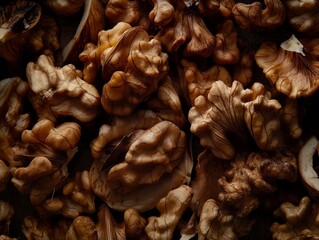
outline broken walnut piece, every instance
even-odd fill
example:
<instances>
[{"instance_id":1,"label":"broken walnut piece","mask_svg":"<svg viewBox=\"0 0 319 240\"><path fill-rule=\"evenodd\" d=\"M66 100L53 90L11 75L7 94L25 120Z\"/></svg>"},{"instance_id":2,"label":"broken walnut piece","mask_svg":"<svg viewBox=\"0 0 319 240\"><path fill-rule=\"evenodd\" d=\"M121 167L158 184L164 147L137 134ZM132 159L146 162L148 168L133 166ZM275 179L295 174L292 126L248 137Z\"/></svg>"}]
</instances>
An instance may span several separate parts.
<instances>
[{"instance_id":1,"label":"broken walnut piece","mask_svg":"<svg viewBox=\"0 0 319 240\"><path fill-rule=\"evenodd\" d=\"M300 200L300 204L296 206L289 202L282 203L280 207L274 211L275 217L280 218L284 221L279 222L274 222L271 226L270 230L272 234L272 239L276 240L295 239L314 239L318 236L319 232L318 218L319 212L319 206L317 202L313 202L307 195Z\"/></svg>"},{"instance_id":2,"label":"broken walnut piece","mask_svg":"<svg viewBox=\"0 0 319 240\"><path fill-rule=\"evenodd\" d=\"M149 239L159 239L163 238L168 239L172 239L174 231L177 225L183 214L189 205L193 194L192 188L186 185L181 185L181 186L168 192L167 196L166 196L159 201L156 207L160 213L160 217L153 216L148 218L148 222L145 228L145 231Z\"/></svg>"},{"instance_id":3,"label":"broken walnut piece","mask_svg":"<svg viewBox=\"0 0 319 240\"><path fill-rule=\"evenodd\" d=\"M257 31L272 31L281 26L285 19L286 15L285 5L279 0L265 0L264 3L266 7L263 9L261 2L254 2L250 4L240 3L235 4L232 10L233 15L241 28L246 29L253 29Z\"/></svg>"},{"instance_id":4,"label":"broken walnut piece","mask_svg":"<svg viewBox=\"0 0 319 240\"><path fill-rule=\"evenodd\" d=\"M278 91L285 94L290 98L295 99L301 97L309 96L315 93L319 87L319 83L318 79L319 73L318 69L319 67L319 62L316 56L311 54L312 50L311 48L305 49L299 40L293 35L289 39L283 42L279 47L273 42L267 42L262 44L255 54L255 59L258 66L262 68L266 77L271 83L275 85ZM313 44L307 46L312 47L316 46Z\"/></svg>"},{"instance_id":5,"label":"broken walnut piece","mask_svg":"<svg viewBox=\"0 0 319 240\"><path fill-rule=\"evenodd\" d=\"M73 221L68 230L65 236L65 240L83 239L84 240L98 240L97 231L95 224L91 218L87 216L77 216Z\"/></svg>"},{"instance_id":6,"label":"broken walnut piece","mask_svg":"<svg viewBox=\"0 0 319 240\"><path fill-rule=\"evenodd\" d=\"M27 64L26 73L30 89L29 98L38 115L40 120L45 118L55 122L59 116L71 116L82 122L88 122L95 118L100 111L100 97L96 88L92 85L87 83L80 78L81 72L75 68L73 64L66 65L61 68L54 66L53 56L40 55L36 63L31 62Z\"/></svg>"},{"instance_id":7,"label":"broken walnut piece","mask_svg":"<svg viewBox=\"0 0 319 240\"><path fill-rule=\"evenodd\" d=\"M61 124L55 128L53 122L47 119L42 119L33 126L32 130L24 130L21 137L23 142L36 143L42 143L46 144L50 146L54 149L59 150L66 151L75 147L78 143L80 139L81 133L81 128L77 123L73 122L65 122Z\"/></svg>"}]
</instances>

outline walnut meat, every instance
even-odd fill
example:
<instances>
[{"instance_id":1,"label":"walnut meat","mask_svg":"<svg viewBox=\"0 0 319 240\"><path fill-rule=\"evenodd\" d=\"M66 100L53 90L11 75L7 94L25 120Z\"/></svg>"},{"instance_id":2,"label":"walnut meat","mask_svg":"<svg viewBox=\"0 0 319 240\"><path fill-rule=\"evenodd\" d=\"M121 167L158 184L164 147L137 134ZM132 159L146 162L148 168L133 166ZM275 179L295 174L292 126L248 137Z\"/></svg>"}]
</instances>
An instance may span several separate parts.
<instances>
[{"instance_id":1,"label":"walnut meat","mask_svg":"<svg viewBox=\"0 0 319 240\"><path fill-rule=\"evenodd\" d=\"M53 59L49 56L41 55L38 59L36 63L30 62L27 66L26 72L30 89L30 93L29 98L40 119L46 118L54 122L56 121L59 116L71 116L82 122L88 122L95 118L100 111L100 97L97 89L80 78L80 72L76 69L74 65L69 64L61 68L55 67Z\"/></svg>"}]
</instances>

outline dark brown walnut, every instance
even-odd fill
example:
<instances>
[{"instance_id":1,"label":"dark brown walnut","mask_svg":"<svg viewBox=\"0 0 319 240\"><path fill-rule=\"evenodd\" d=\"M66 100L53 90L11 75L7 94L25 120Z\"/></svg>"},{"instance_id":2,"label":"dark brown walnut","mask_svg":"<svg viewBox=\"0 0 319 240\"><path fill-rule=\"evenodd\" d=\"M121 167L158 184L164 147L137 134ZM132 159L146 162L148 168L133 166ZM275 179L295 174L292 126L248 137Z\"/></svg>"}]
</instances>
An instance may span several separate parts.
<instances>
[{"instance_id":1,"label":"dark brown walnut","mask_svg":"<svg viewBox=\"0 0 319 240\"><path fill-rule=\"evenodd\" d=\"M305 34L310 36L314 36L318 33L319 29L318 25L319 21L319 8L318 1L314 0L306 1L286 0L284 1L287 11L287 18L291 26L297 30L297 31Z\"/></svg>"},{"instance_id":2,"label":"dark brown walnut","mask_svg":"<svg viewBox=\"0 0 319 240\"><path fill-rule=\"evenodd\" d=\"M84 3L84 0L68 0L64 1L58 0L45 0L45 2L46 6L52 10L55 14L65 16L70 16L80 12L82 7Z\"/></svg>"},{"instance_id":3,"label":"dark brown walnut","mask_svg":"<svg viewBox=\"0 0 319 240\"><path fill-rule=\"evenodd\" d=\"M13 219L14 215L18 214L17 213L12 204L6 201L1 200L0 203L0 230L1 234L9 234L11 223Z\"/></svg>"},{"instance_id":4,"label":"dark brown walnut","mask_svg":"<svg viewBox=\"0 0 319 240\"><path fill-rule=\"evenodd\" d=\"M319 211L319 207L318 203L313 201L307 196L304 196L300 201L299 205L295 205L289 202L282 203L280 207L274 212L275 217L279 220L280 218L280 222L274 222L271 226L270 230L272 234L272 239L276 240L297 239L317 239L319 232L319 226L317 220Z\"/></svg>"},{"instance_id":5,"label":"dark brown walnut","mask_svg":"<svg viewBox=\"0 0 319 240\"><path fill-rule=\"evenodd\" d=\"M8 70L6 74L10 76L15 76L18 74L23 74L25 63L31 57L27 54L39 54L43 53L47 54L52 53L60 47L58 36L58 27L56 21L50 16L42 12L41 7L37 2L20 0L18 1L14 1L2 8L0 12L0 52L1 58L5 60L6 65L5 66Z\"/></svg>"},{"instance_id":6,"label":"dark brown walnut","mask_svg":"<svg viewBox=\"0 0 319 240\"><path fill-rule=\"evenodd\" d=\"M234 64L238 62L240 57L240 52L237 45L237 41L238 35L236 30L231 20L226 20L218 27L217 34L215 34L215 45L212 54L213 59L216 64L224 65L225 64Z\"/></svg>"},{"instance_id":7,"label":"dark brown walnut","mask_svg":"<svg viewBox=\"0 0 319 240\"><path fill-rule=\"evenodd\" d=\"M91 218L87 216L77 216L73 221L65 235L65 240L73 240L77 239L86 240L96 240L98 239L97 230L95 224Z\"/></svg>"},{"instance_id":8,"label":"dark brown walnut","mask_svg":"<svg viewBox=\"0 0 319 240\"><path fill-rule=\"evenodd\" d=\"M97 116L100 111L100 97L97 88L81 79L81 71L77 70L73 64L66 65L61 68L55 67L52 56L41 55L35 63L29 62L26 69L26 73L30 87L29 98L34 108L38 115L39 119L47 119L56 122L59 116L71 116L82 122L87 122L92 120Z\"/></svg>"},{"instance_id":9,"label":"dark brown walnut","mask_svg":"<svg viewBox=\"0 0 319 240\"><path fill-rule=\"evenodd\" d=\"M123 33L127 30L131 28L131 24L120 22L112 28L107 30L101 30L98 34L98 41L96 46L92 43L87 43L84 48L84 52L80 53L79 58L84 64L83 74L83 78L86 82L91 83L95 82L98 72L101 66L101 56L104 51L109 48L112 47L118 43L122 37Z\"/></svg>"},{"instance_id":10,"label":"dark brown walnut","mask_svg":"<svg viewBox=\"0 0 319 240\"><path fill-rule=\"evenodd\" d=\"M27 113L23 113L23 102L28 92L29 87L27 83L23 81L20 77L10 78L4 79L0 81L0 113L2 117L0 121L0 128L1 138L3 138L5 142L7 142L9 146L13 146L17 140L19 140L22 132L29 126L30 122L30 115ZM1 146L5 147L7 144L2 143ZM3 148L3 153L6 151L10 151L9 149L5 150ZM8 158L2 160L6 161Z\"/></svg>"},{"instance_id":11,"label":"dark brown walnut","mask_svg":"<svg viewBox=\"0 0 319 240\"><path fill-rule=\"evenodd\" d=\"M107 83L103 87L101 102L103 107L106 112L116 115L126 116L132 113L137 107L141 103L147 100L153 92L157 90L159 82L164 79L168 72L168 55L162 51L161 43L157 39L152 39L147 32L140 27L133 27L125 32L119 42L113 47L109 48L103 52L101 59L102 66L103 78Z\"/></svg>"},{"instance_id":12,"label":"dark brown walnut","mask_svg":"<svg viewBox=\"0 0 319 240\"><path fill-rule=\"evenodd\" d=\"M264 200L264 196L273 194L277 188L276 181L296 181L297 177L297 159L292 153L285 153L283 154L279 153L273 156L270 156L261 152L260 153L238 154L230 163L230 167L218 181L222 189L222 190L218 197L219 201L234 210L236 215L240 217L246 217L253 211L257 209Z\"/></svg>"},{"instance_id":13,"label":"dark brown walnut","mask_svg":"<svg viewBox=\"0 0 319 240\"><path fill-rule=\"evenodd\" d=\"M96 44L98 39L98 35L99 31L103 30L105 26L104 8L102 2L99 0L85 0L84 3L84 7L82 17L72 38L69 36L62 35L61 37L64 42L64 38L71 40L62 46L63 51L62 52L62 60L63 64L68 63L75 63L79 61L79 54L83 51L85 44L90 42ZM67 30L65 32L69 34Z\"/></svg>"},{"instance_id":14,"label":"dark brown walnut","mask_svg":"<svg viewBox=\"0 0 319 240\"><path fill-rule=\"evenodd\" d=\"M266 77L271 83L275 85L278 91L287 95L288 97L293 99L312 95L316 92L319 86L318 76L319 74L318 69L319 63L316 56L311 54L312 50L311 48L305 49L299 40L293 35L289 39L285 41L279 46L273 42L267 42L262 44L256 53L255 57L257 65L262 68ZM308 47L314 47L313 44Z\"/></svg>"},{"instance_id":15,"label":"dark brown walnut","mask_svg":"<svg viewBox=\"0 0 319 240\"><path fill-rule=\"evenodd\" d=\"M233 15L241 28L248 29L253 29L257 31L272 31L282 25L285 19L286 15L285 5L279 0L264 0L265 8L263 8L261 2L254 2L250 4L238 3L235 4L232 10Z\"/></svg>"},{"instance_id":16,"label":"dark brown walnut","mask_svg":"<svg viewBox=\"0 0 319 240\"><path fill-rule=\"evenodd\" d=\"M156 239L172 239L174 231L182 216L185 211L189 205L193 194L192 188L186 185L181 185L181 186L168 192L167 196L160 199L156 207L160 214L157 218L156 216L152 216L148 218L148 222L145 228L145 231L149 239L155 240Z\"/></svg>"},{"instance_id":17,"label":"dark brown walnut","mask_svg":"<svg viewBox=\"0 0 319 240\"><path fill-rule=\"evenodd\" d=\"M147 1L132 0L128 1L114 0L109 0L105 8L105 15L109 21L110 21L115 24L122 22L124 22L134 26L138 25L139 26L143 26L144 29L148 29L150 24L150 20L148 16L149 10L151 6L149 5Z\"/></svg>"},{"instance_id":18,"label":"dark brown walnut","mask_svg":"<svg viewBox=\"0 0 319 240\"><path fill-rule=\"evenodd\" d=\"M46 200L43 205L44 209L53 214L60 214L66 217L71 218L75 218L82 214L92 214L96 211L95 204L95 196L92 190L89 178L89 172L85 170L85 171L75 173L74 177L66 181L66 182L61 191L61 194L57 193L53 196Z\"/></svg>"},{"instance_id":19,"label":"dark brown walnut","mask_svg":"<svg viewBox=\"0 0 319 240\"><path fill-rule=\"evenodd\" d=\"M127 239L138 239L142 240L147 239L146 237L145 230L144 230L147 223L147 221L143 216L142 217L138 211L132 208L128 208L130 209L125 210L124 215L125 231L125 235Z\"/></svg>"},{"instance_id":20,"label":"dark brown walnut","mask_svg":"<svg viewBox=\"0 0 319 240\"><path fill-rule=\"evenodd\" d=\"M189 61L184 58L181 62L183 68L183 72L184 78L187 83L188 90L188 94L192 105L193 105L196 98L202 94L206 98L211 87L213 82L220 80L224 82L229 87L232 83L232 79L229 73L225 67L217 65L205 68L206 69L202 70L199 65L194 62Z\"/></svg>"},{"instance_id":21,"label":"dark brown walnut","mask_svg":"<svg viewBox=\"0 0 319 240\"><path fill-rule=\"evenodd\" d=\"M154 207L159 199L166 195L168 191L179 186L184 183L189 183L192 164L186 145L185 133L172 123L167 121L162 121L145 130L141 129L137 130L132 130L115 144L110 153L102 155L101 158L94 161L90 171L91 182L94 192L108 204L112 208L123 211L129 208L133 208L139 211L145 211ZM156 193L152 190L156 188Z\"/></svg>"},{"instance_id":22,"label":"dark brown walnut","mask_svg":"<svg viewBox=\"0 0 319 240\"><path fill-rule=\"evenodd\" d=\"M23 219L22 230L24 234L27 239L33 239L54 240L65 239L66 234L69 228L72 223L72 220L62 219L60 219L53 223L48 220L43 219L38 216L27 216Z\"/></svg>"},{"instance_id":23,"label":"dark brown walnut","mask_svg":"<svg viewBox=\"0 0 319 240\"><path fill-rule=\"evenodd\" d=\"M4 190L6 187L8 182L9 182L11 175L8 167L5 163L5 162L0 159L0 192Z\"/></svg>"},{"instance_id":24,"label":"dark brown walnut","mask_svg":"<svg viewBox=\"0 0 319 240\"><path fill-rule=\"evenodd\" d=\"M182 48L183 50L183 55L188 57L191 56L197 56L206 57L210 56L215 45L215 39L211 32L208 29L203 19L199 15L194 12L188 10L188 8L183 1L177 1L177 5L173 14L173 18L170 23L161 28L159 32L154 38L157 39L163 44L164 49L170 53L175 52Z\"/></svg>"},{"instance_id":25,"label":"dark brown walnut","mask_svg":"<svg viewBox=\"0 0 319 240\"><path fill-rule=\"evenodd\" d=\"M215 19L221 16L227 19L231 17L232 13L232 9L235 3L233 0L199 0L198 3L198 9L201 14L207 17Z\"/></svg>"}]
</instances>

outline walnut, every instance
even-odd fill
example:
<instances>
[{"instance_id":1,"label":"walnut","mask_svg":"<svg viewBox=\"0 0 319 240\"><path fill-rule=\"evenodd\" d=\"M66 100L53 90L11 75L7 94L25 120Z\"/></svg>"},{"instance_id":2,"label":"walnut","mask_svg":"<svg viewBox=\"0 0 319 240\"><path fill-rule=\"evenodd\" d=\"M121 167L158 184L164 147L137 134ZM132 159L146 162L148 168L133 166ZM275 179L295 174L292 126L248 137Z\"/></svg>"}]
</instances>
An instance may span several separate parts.
<instances>
[{"instance_id":1,"label":"walnut","mask_svg":"<svg viewBox=\"0 0 319 240\"><path fill-rule=\"evenodd\" d=\"M249 154L237 155L235 159L230 163L230 167L218 181L222 189L222 190L218 197L221 202L236 210L236 216L245 217L258 207L263 199L259 196L266 196L274 193L277 187L275 181L283 180L288 181L295 181L297 178L297 162L296 157L288 153L286 154L280 154L273 156L268 156L263 153L251 153Z\"/></svg>"},{"instance_id":2,"label":"walnut","mask_svg":"<svg viewBox=\"0 0 319 240\"><path fill-rule=\"evenodd\" d=\"M284 4L279 0L265 0L264 3L266 6L264 10L260 2L254 2L250 4L238 3L235 4L232 10L233 15L239 24L242 29L251 28L257 31L272 31L282 25L284 21L286 16L286 12Z\"/></svg>"},{"instance_id":3,"label":"walnut","mask_svg":"<svg viewBox=\"0 0 319 240\"><path fill-rule=\"evenodd\" d=\"M23 98L27 95L28 91L28 84L18 77L4 79L0 81L0 112L3 117L1 118L0 123L0 132L3 138L5 138L9 145L13 146L17 140L19 140L21 133L29 126L30 122L30 115L27 113L23 113ZM6 160L5 158L1 160Z\"/></svg>"},{"instance_id":4,"label":"walnut","mask_svg":"<svg viewBox=\"0 0 319 240\"><path fill-rule=\"evenodd\" d=\"M94 161L91 170L91 182L95 193L100 197L107 202L110 207L119 210L125 210L128 208L134 208L139 211L143 211L148 210L155 206L156 202L170 190L179 186L183 183L187 183L192 165L186 146L185 133L172 123L167 121L162 121L145 130L140 129L132 131L117 142L115 146L111 149L109 154L104 154L101 158ZM157 189L156 193L151 190L155 188Z\"/></svg>"},{"instance_id":5,"label":"walnut","mask_svg":"<svg viewBox=\"0 0 319 240\"><path fill-rule=\"evenodd\" d=\"M89 217L85 216L79 216L74 219L67 232L64 239L69 240L79 239L84 240L98 240L96 227L93 221Z\"/></svg>"},{"instance_id":6,"label":"walnut","mask_svg":"<svg viewBox=\"0 0 319 240\"><path fill-rule=\"evenodd\" d=\"M149 217L148 222L145 228L145 231L149 239L159 239L163 238L168 239L172 239L174 230L178 223L184 212L187 208L191 200L192 196L192 190L189 186L185 185L181 185L181 186L169 192L166 197L162 198L158 203L156 207L160 213L160 217Z\"/></svg>"},{"instance_id":7,"label":"walnut","mask_svg":"<svg viewBox=\"0 0 319 240\"><path fill-rule=\"evenodd\" d=\"M306 196L301 199L299 204L300 205L296 206L289 202L285 202L273 213L277 218L281 218L285 221L280 223L275 222L271 225L272 239L276 240L299 239L316 239L319 233L319 227L317 222L319 207L318 203L312 201Z\"/></svg>"},{"instance_id":8,"label":"walnut","mask_svg":"<svg viewBox=\"0 0 319 240\"><path fill-rule=\"evenodd\" d=\"M283 42L280 47L273 42L267 42L262 44L256 53L255 57L257 65L262 68L265 75L270 82L275 85L278 91L287 95L288 97L293 99L314 94L317 90L319 86L319 82L317 80L319 63L316 57L311 54L312 49L304 49L300 41L293 35L288 40Z\"/></svg>"},{"instance_id":9,"label":"walnut","mask_svg":"<svg viewBox=\"0 0 319 240\"><path fill-rule=\"evenodd\" d=\"M181 62L183 69L184 78L187 83L189 97L192 105L194 106L194 102L196 98L200 95L207 97L209 91L213 82L219 80L223 81L228 86L230 86L232 82L232 79L229 73L225 67L217 65L215 65L203 70L199 68L198 64L189 61L184 58Z\"/></svg>"},{"instance_id":10,"label":"walnut","mask_svg":"<svg viewBox=\"0 0 319 240\"><path fill-rule=\"evenodd\" d=\"M130 24L122 22L117 23L112 29L105 30L101 30L98 34L98 41L96 46L92 43L86 43L84 50L81 54L80 52L79 58L84 64L83 74L83 78L86 82L91 83L95 82L99 68L101 67L101 56L104 51L105 50L116 45L122 36L125 31L131 28Z\"/></svg>"},{"instance_id":11,"label":"walnut","mask_svg":"<svg viewBox=\"0 0 319 240\"><path fill-rule=\"evenodd\" d=\"M126 1L114 0L110 0L107 4L105 10L105 16L111 21L116 24L122 22L128 23L129 24L133 26L137 25L142 26L145 28L143 29L148 29L150 24L150 20L148 16L148 12L150 7L147 1L143 2L136 0Z\"/></svg>"},{"instance_id":12,"label":"walnut","mask_svg":"<svg viewBox=\"0 0 319 240\"><path fill-rule=\"evenodd\" d=\"M84 171L82 172L77 172L74 177L74 179L67 180L62 190L62 195L56 194L55 196L48 199L44 202L43 206L48 212L56 214L61 214L66 217L75 218L83 213L95 213L95 203L94 201L95 197L92 190L90 183L89 176L89 171Z\"/></svg>"},{"instance_id":13,"label":"walnut","mask_svg":"<svg viewBox=\"0 0 319 240\"><path fill-rule=\"evenodd\" d=\"M47 119L43 119L35 124L31 130L24 130L21 137L23 142L36 143L41 143L50 145L54 149L59 150L66 151L75 147L80 140L81 132L81 128L77 123L73 122L65 122L55 128L53 122Z\"/></svg>"},{"instance_id":14,"label":"walnut","mask_svg":"<svg viewBox=\"0 0 319 240\"><path fill-rule=\"evenodd\" d=\"M173 14L173 18L170 23L161 28L159 32L154 38L157 39L163 44L164 48L169 52L177 52L183 45L183 55L188 57L189 56L197 56L206 57L210 56L215 45L215 39L211 32L208 29L203 19L199 16L191 11L188 11L183 1L177 1L177 5Z\"/></svg>"},{"instance_id":15,"label":"walnut","mask_svg":"<svg viewBox=\"0 0 319 240\"><path fill-rule=\"evenodd\" d=\"M88 122L95 118L100 111L100 97L98 91L94 86L87 83L80 78L80 72L76 70L75 66L70 64L60 68L55 67L52 57L41 55L38 59L36 63L30 62L27 66L26 72L30 89L30 93L29 98L40 119L46 118L54 122L56 121L59 116L71 116L82 122Z\"/></svg>"},{"instance_id":16,"label":"walnut","mask_svg":"<svg viewBox=\"0 0 319 240\"><path fill-rule=\"evenodd\" d=\"M71 0L61 1L49 0L45 0L46 6L47 6L58 15L69 16L73 15L81 11L82 5L83 7L84 1L82 0Z\"/></svg>"},{"instance_id":17,"label":"walnut","mask_svg":"<svg viewBox=\"0 0 319 240\"><path fill-rule=\"evenodd\" d=\"M132 113L140 103L148 99L151 94L157 90L159 82L165 77L168 71L168 55L162 51L161 43L157 40L150 37L147 32L140 27L133 27L124 33L119 42L113 47L103 52L101 58L103 77L107 82L103 87L101 103L105 111L112 114L126 116Z\"/></svg>"}]
</instances>

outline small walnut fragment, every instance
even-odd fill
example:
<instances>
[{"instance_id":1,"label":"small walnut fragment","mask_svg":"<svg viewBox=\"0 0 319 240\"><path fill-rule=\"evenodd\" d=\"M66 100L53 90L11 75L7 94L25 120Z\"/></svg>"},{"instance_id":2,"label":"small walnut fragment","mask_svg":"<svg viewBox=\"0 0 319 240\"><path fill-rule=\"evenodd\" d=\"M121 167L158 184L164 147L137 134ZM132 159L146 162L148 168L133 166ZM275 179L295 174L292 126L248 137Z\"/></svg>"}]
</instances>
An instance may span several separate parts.
<instances>
[{"instance_id":1,"label":"small walnut fragment","mask_svg":"<svg viewBox=\"0 0 319 240\"><path fill-rule=\"evenodd\" d=\"M225 20L218 28L218 32L215 36L215 46L212 53L213 59L216 64L221 64L219 65L228 64L233 64L238 62L240 57L240 52L237 45L237 32L231 20Z\"/></svg>"},{"instance_id":2,"label":"small walnut fragment","mask_svg":"<svg viewBox=\"0 0 319 240\"><path fill-rule=\"evenodd\" d=\"M147 1L143 2L144 1L134 0L127 1L115 0L109 0L105 8L105 14L106 18L116 24L122 22L128 23L129 24L133 26L137 25L142 26L147 30L150 24L150 20L148 16L149 9L151 8Z\"/></svg>"},{"instance_id":3,"label":"small walnut fragment","mask_svg":"<svg viewBox=\"0 0 319 240\"><path fill-rule=\"evenodd\" d=\"M153 2L154 8L150 11L149 16L150 20L156 25L164 26L165 25L169 23L173 18L175 9L173 5L172 6L173 2L172 0L151 0L152 4Z\"/></svg>"},{"instance_id":4,"label":"small walnut fragment","mask_svg":"<svg viewBox=\"0 0 319 240\"><path fill-rule=\"evenodd\" d=\"M74 219L67 232L65 236L65 240L72 240L76 239L81 240L98 240L96 227L92 219L86 216L79 216Z\"/></svg>"},{"instance_id":5,"label":"small walnut fragment","mask_svg":"<svg viewBox=\"0 0 319 240\"><path fill-rule=\"evenodd\" d=\"M158 217L148 217L148 223L145 228L145 231L149 239L155 240L156 239L172 239L174 231L182 215L189 205L193 194L191 187L185 185L181 185L181 186L169 192L166 197L162 198L158 203L156 207L159 211L161 215Z\"/></svg>"},{"instance_id":6,"label":"small walnut fragment","mask_svg":"<svg viewBox=\"0 0 319 240\"><path fill-rule=\"evenodd\" d=\"M248 29L246 28L251 28L257 31L272 31L282 25L285 19L286 15L285 5L279 0L265 0L264 3L267 6L263 9L261 2L254 2L250 4L238 3L235 4L232 10L233 15L239 24L241 28Z\"/></svg>"},{"instance_id":7,"label":"small walnut fragment","mask_svg":"<svg viewBox=\"0 0 319 240\"><path fill-rule=\"evenodd\" d=\"M159 82L164 79L168 72L168 55L162 51L161 43L157 40L150 37L146 31L139 27L133 27L124 33L119 42L113 47L103 52L101 58L103 78L107 82L103 87L101 103L105 111L112 114L126 116L132 113L140 103L145 101L149 98L151 94L157 90Z\"/></svg>"},{"instance_id":8,"label":"small walnut fragment","mask_svg":"<svg viewBox=\"0 0 319 240\"><path fill-rule=\"evenodd\" d=\"M38 59L36 63L31 62L27 64L26 72L30 89L29 98L40 119L48 119L55 122L59 116L71 116L82 122L88 122L95 118L100 111L100 97L97 89L80 78L81 74L72 64L66 65L61 68L55 67L52 56L41 55Z\"/></svg>"},{"instance_id":9,"label":"small walnut fragment","mask_svg":"<svg viewBox=\"0 0 319 240\"><path fill-rule=\"evenodd\" d=\"M61 214L66 217L73 218L77 217L83 213L90 214L95 212L95 203L94 201L95 197L90 184L89 175L89 171L85 171L81 172L77 172L74 177L74 179L67 180L62 189L62 194L55 194L55 196L48 199L44 202L43 206L48 212L56 214Z\"/></svg>"},{"instance_id":10,"label":"small walnut fragment","mask_svg":"<svg viewBox=\"0 0 319 240\"><path fill-rule=\"evenodd\" d=\"M299 205L296 206L289 202L282 203L280 207L274 212L275 217L283 219L285 221L282 223L274 222L270 229L272 233L272 239L277 240L300 239L317 239L319 232L318 218L319 210L319 206L317 202L312 202L308 196L301 198Z\"/></svg>"},{"instance_id":11,"label":"small walnut fragment","mask_svg":"<svg viewBox=\"0 0 319 240\"><path fill-rule=\"evenodd\" d=\"M310 47L314 47L314 44L310 45L308 49L305 49L299 40L293 35L289 39L283 42L280 47L273 42L267 42L262 44L255 55L256 63L262 68L265 75L270 82L275 85L278 91L287 95L288 97L293 99L301 97L309 96L315 93L319 87L318 74L319 76L319 63L316 56L311 54L312 50Z\"/></svg>"},{"instance_id":12,"label":"small walnut fragment","mask_svg":"<svg viewBox=\"0 0 319 240\"><path fill-rule=\"evenodd\" d=\"M317 1L315 0L302 1L292 0L285 0L284 2L286 6L287 10L287 17L291 26L295 28L297 31L305 34L311 36L315 35L318 33L319 29L318 25L319 21L319 6Z\"/></svg>"},{"instance_id":13,"label":"small walnut fragment","mask_svg":"<svg viewBox=\"0 0 319 240\"><path fill-rule=\"evenodd\" d=\"M209 91L211 87L213 82L219 80L223 81L229 87L232 83L232 79L229 73L226 68L222 66L216 65L202 69L194 62L189 61L184 58L181 62L183 69L184 77L187 84L189 97L193 106L196 98L200 95L207 97Z\"/></svg>"}]
</instances>

